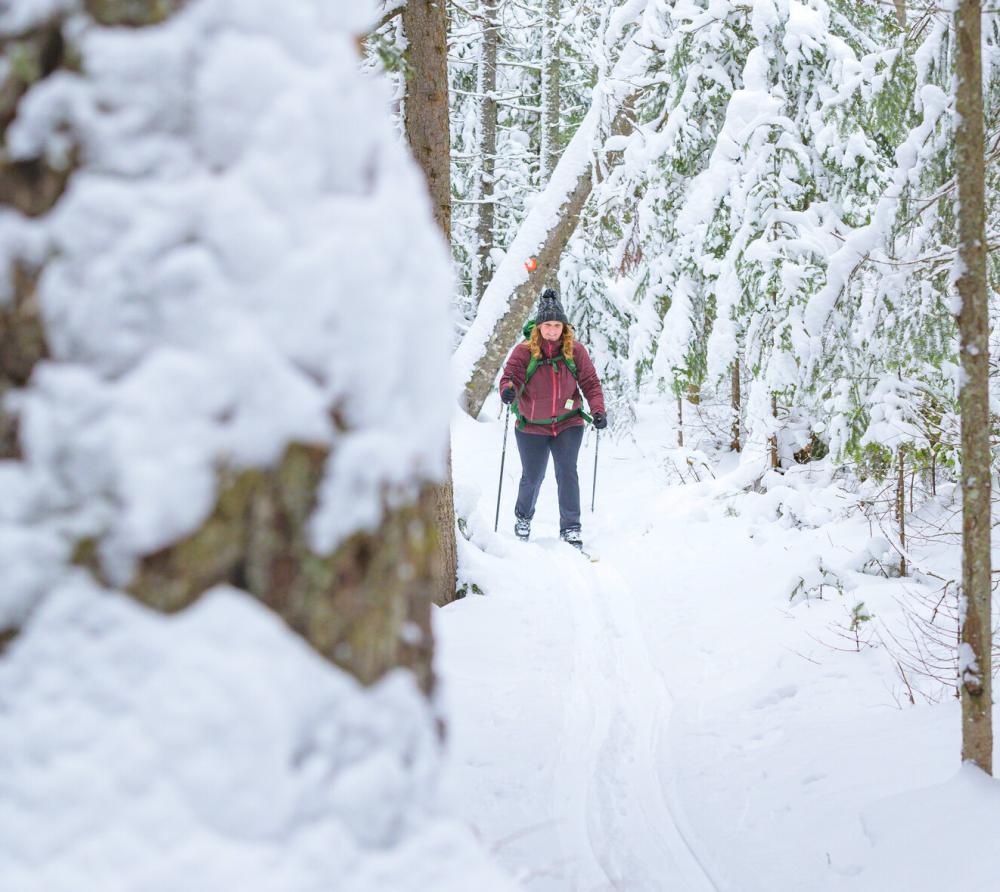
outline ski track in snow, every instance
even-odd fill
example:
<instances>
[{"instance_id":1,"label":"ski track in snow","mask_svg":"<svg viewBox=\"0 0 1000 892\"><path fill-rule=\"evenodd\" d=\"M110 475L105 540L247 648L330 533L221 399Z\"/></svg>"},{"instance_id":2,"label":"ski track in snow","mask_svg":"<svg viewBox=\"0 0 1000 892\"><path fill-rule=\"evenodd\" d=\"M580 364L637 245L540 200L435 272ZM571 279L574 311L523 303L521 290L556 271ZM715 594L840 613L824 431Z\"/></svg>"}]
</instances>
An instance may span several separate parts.
<instances>
[{"instance_id":1,"label":"ski track in snow","mask_svg":"<svg viewBox=\"0 0 1000 892\"><path fill-rule=\"evenodd\" d=\"M674 888L695 892L718 889L689 844L667 799L671 788L665 785L657 759L658 741L670 719L673 701L662 676L654 667L636 612L633 595L619 573L608 565L587 565L568 555L559 557L575 584L561 589L562 612L573 624L573 664L564 719L561 752L554 783L555 809L563 851L592 854L592 862L575 864L576 890L651 890Z\"/></svg>"},{"instance_id":2,"label":"ski track in snow","mask_svg":"<svg viewBox=\"0 0 1000 892\"><path fill-rule=\"evenodd\" d=\"M592 564L547 533L557 528L555 486L550 474L543 485L530 544L512 544L510 534L482 541L484 564L470 564L471 573L488 578L502 567L507 588L497 600L460 602L446 609L445 661L453 691L467 711L457 725L460 769L458 783L477 804L467 817L529 888L562 892L707 892L720 888L698 857L704 852L682 809L667 746L675 701L668 683L681 684L682 677L666 678L651 649L652 638L642 619L648 594L622 573L634 556L635 520L629 509L635 490L617 479L613 451L607 461L607 500L601 518L587 514L585 542L596 545L602 561ZM489 455L493 430L464 424L465 450L456 449L456 480L474 479L479 468L465 466L466 457ZM516 453L507 467L508 485L504 516L509 518L519 473ZM482 749L484 727L491 736L492 748ZM542 578L531 568L545 566Z\"/></svg>"}]
</instances>

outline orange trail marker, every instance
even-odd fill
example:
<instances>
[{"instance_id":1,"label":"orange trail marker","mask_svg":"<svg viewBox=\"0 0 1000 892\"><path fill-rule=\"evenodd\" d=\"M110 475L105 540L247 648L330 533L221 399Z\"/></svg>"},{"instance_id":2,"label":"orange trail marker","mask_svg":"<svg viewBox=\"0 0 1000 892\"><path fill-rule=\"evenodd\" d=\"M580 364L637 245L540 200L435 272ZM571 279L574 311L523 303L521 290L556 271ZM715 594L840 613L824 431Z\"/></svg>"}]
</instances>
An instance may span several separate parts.
<instances>
[{"instance_id":1,"label":"orange trail marker","mask_svg":"<svg viewBox=\"0 0 1000 892\"><path fill-rule=\"evenodd\" d=\"M529 273L534 272L537 268L537 260L534 256L524 263L526 269Z\"/></svg>"}]
</instances>

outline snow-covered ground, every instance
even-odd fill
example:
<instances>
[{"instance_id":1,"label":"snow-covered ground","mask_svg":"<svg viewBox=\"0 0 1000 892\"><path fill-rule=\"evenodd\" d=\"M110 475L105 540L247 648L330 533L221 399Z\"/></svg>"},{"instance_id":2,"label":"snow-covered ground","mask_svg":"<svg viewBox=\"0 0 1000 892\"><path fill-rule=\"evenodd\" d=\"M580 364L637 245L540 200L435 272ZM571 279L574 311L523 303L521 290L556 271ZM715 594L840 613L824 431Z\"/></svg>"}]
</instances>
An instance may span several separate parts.
<instances>
[{"instance_id":1,"label":"snow-covered ground","mask_svg":"<svg viewBox=\"0 0 1000 892\"><path fill-rule=\"evenodd\" d=\"M596 514L584 514L584 539L601 557L591 564L559 542L554 479L546 478L530 544L518 544L510 530L519 465L512 434L509 439L499 534L492 533L503 427L491 402L479 423L460 416L453 425L457 503L472 536L461 551L462 577L484 591L438 611L436 620L451 747L450 790L458 808L502 864L530 890L784 891L789 890L936 890L958 881L964 890L996 889L1000 858L994 845L980 845L974 869L962 849L1000 822L999 787L974 769L960 768L959 708L954 700L898 666L899 649L881 642L905 632L915 595L932 590L919 582L860 572L890 560L885 539L838 486L812 467L770 481L767 493L734 493L725 480L671 486L672 405L651 399L641 406L635 441L601 437ZM580 459L583 497L589 508L596 434L589 430ZM859 601L861 620L856 646L850 618ZM944 561L928 548L922 557ZM911 706L906 680L917 694Z\"/></svg>"},{"instance_id":2,"label":"snow-covered ground","mask_svg":"<svg viewBox=\"0 0 1000 892\"><path fill-rule=\"evenodd\" d=\"M462 823L444 814L438 806L439 748L434 720L410 675L400 669L367 691L291 634L280 619L245 593L221 586L178 615L163 617L125 596L97 588L81 575L52 593L0 661L0 888L7 892L332 892L413 892L478 889L505 892L510 887Z\"/></svg>"}]
</instances>

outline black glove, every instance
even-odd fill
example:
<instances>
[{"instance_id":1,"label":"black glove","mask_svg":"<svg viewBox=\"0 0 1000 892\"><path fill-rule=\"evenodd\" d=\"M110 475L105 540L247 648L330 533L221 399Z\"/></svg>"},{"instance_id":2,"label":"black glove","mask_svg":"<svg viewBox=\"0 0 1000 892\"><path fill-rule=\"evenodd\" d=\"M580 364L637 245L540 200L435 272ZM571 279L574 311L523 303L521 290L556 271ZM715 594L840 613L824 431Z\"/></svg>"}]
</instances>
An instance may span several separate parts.
<instances>
[{"instance_id":1,"label":"black glove","mask_svg":"<svg viewBox=\"0 0 1000 892\"><path fill-rule=\"evenodd\" d=\"M511 386L501 391L501 399L504 404L511 404L515 400L516 394L515 388Z\"/></svg>"},{"instance_id":2,"label":"black glove","mask_svg":"<svg viewBox=\"0 0 1000 892\"><path fill-rule=\"evenodd\" d=\"M598 411L593 413L593 422L595 429L602 430L607 427L607 418L605 412Z\"/></svg>"}]
</instances>

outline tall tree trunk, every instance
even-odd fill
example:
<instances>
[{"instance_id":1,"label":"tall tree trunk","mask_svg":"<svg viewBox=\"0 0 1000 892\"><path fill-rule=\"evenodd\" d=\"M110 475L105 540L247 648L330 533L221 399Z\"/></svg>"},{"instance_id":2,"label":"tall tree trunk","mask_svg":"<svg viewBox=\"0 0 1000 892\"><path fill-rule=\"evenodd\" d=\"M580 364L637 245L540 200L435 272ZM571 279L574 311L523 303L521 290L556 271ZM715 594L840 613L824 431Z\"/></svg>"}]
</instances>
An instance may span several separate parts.
<instances>
[{"instance_id":1,"label":"tall tree trunk","mask_svg":"<svg viewBox=\"0 0 1000 892\"><path fill-rule=\"evenodd\" d=\"M433 507L437 536L437 547L434 554L433 570L434 590L432 597L435 604L442 606L456 599L457 595L457 549L456 524L451 447L449 441L445 481L433 489Z\"/></svg>"},{"instance_id":2,"label":"tall tree trunk","mask_svg":"<svg viewBox=\"0 0 1000 892\"><path fill-rule=\"evenodd\" d=\"M897 451L897 475L896 510L900 547L901 552L905 552L906 546L905 515L906 511L905 488L905 449L901 447ZM907 575L907 564L905 556L901 553L900 558L899 571L901 578Z\"/></svg>"},{"instance_id":3,"label":"tall tree trunk","mask_svg":"<svg viewBox=\"0 0 1000 892\"><path fill-rule=\"evenodd\" d=\"M775 431L768 440L769 445L770 463L772 469L776 469L780 467L780 457L777 432ZM771 402L772 418L777 419L778 415L777 396L772 393Z\"/></svg>"},{"instance_id":4,"label":"tall tree trunk","mask_svg":"<svg viewBox=\"0 0 1000 892\"><path fill-rule=\"evenodd\" d=\"M477 91L479 95L479 118L480 136L478 150L479 155L478 188L476 192L479 201L476 233L478 244L472 278L472 294L478 307L491 267L491 254L494 244L495 206L493 202L494 192L495 160L497 145L497 103L495 97L497 78L497 62L499 35L496 0L482 0L480 11L482 18L482 49L477 81Z\"/></svg>"},{"instance_id":5,"label":"tall tree trunk","mask_svg":"<svg viewBox=\"0 0 1000 892\"><path fill-rule=\"evenodd\" d=\"M404 120L407 139L418 162L426 176L437 222L450 243L451 235L450 133L447 58L447 0L407 0L403 13L403 24L408 46L406 55L408 64Z\"/></svg>"},{"instance_id":6,"label":"tall tree trunk","mask_svg":"<svg viewBox=\"0 0 1000 892\"><path fill-rule=\"evenodd\" d=\"M558 44L560 19L560 0L545 0L542 47L541 131L540 170L542 183L547 182L555 168L559 157L560 129L560 57Z\"/></svg>"},{"instance_id":7,"label":"tall tree trunk","mask_svg":"<svg viewBox=\"0 0 1000 892\"><path fill-rule=\"evenodd\" d=\"M742 405L741 382L741 364L738 355L733 362L731 373L731 405L733 416L731 431L731 451L741 452L741 409Z\"/></svg>"},{"instance_id":8,"label":"tall tree trunk","mask_svg":"<svg viewBox=\"0 0 1000 892\"><path fill-rule=\"evenodd\" d=\"M405 127L407 138L427 181L433 205L434 215L449 245L451 238L451 160L447 55L447 0L407 0L403 13L403 23L408 45L407 56L409 66L405 103ZM434 512L438 532L434 574L436 588L434 603L445 604L455 599L457 584L457 550L451 454L449 445L446 480L433 490Z\"/></svg>"},{"instance_id":9,"label":"tall tree trunk","mask_svg":"<svg viewBox=\"0 0 1000 892\"><path fill-rule=\"evenodd\" d=\"M895 4L897 20L900 27L905 28L907 20L906 0L895 0Z\"/></svg>"},{"instance_id":10,"label":"tall tree trunk","mask_svg":"<svg viewBox=\"0 0 1000 892\"><path fill-rule=\"evenodd\" d=\"M960 603L961 643L959 649L959 674L962 708L962 760L973 763L992 775L991 610L991 570L990 537L991 507L990 423L988 382L989 362L987 286L985 260L984 165L981 41L981 5L979 0L960 0L956 15L956 168L958 172L958 212L959 242L957 266L957 287L961 300L959 323L963 377L959 395L961 419L963 522L963 565Z\"/></svg>"},{"instance_id":11,"label":"tall tree trunk","mask_svg":"<svg viewBox=\"0 0 1000 892\"><path fill-rule=\"evenodd\" d=\"M677 443L678 447L684 447L683 413L683 400L679 395L677 398Z\"/></svg>"}]
</instances>

